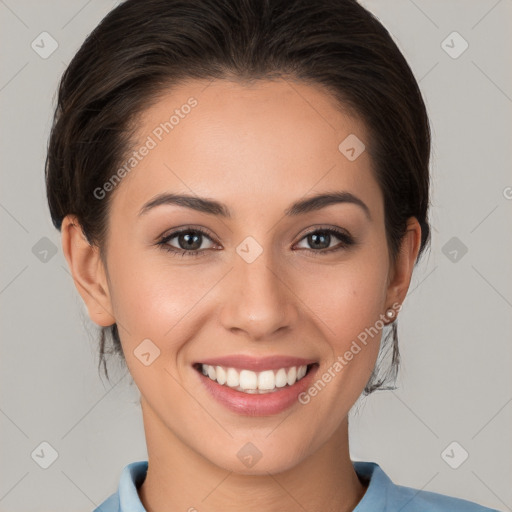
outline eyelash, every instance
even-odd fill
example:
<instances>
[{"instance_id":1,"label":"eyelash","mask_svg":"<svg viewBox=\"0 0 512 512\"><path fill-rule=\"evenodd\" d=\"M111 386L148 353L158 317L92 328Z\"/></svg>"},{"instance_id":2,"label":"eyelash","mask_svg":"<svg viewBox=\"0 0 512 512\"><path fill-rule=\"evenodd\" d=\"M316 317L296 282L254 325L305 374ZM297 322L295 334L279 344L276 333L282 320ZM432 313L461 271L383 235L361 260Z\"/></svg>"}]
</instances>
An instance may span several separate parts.
<instances>
[{"instance_id":1,"label":"eyelash","mask_svg":"<svg viewBox=\"0 0 512 512\"><path fill-rule=\"evenodd\" d=\"M156 244L169 253L174 256L180 256L197 257L206 255L206 250L188 250L178 249L169 245L168 242L172 239L184 233L190 233L199 234L208 237L212 241L212 236L207 230L188 227L173 232L161 238ZM320 250L308 249L302 249L316 256L320 256L348 248L356 243L354 239L345 232L334 228L318 228L305 234L299 241L299 242L308 236L314 234L319 233L335 235L342 242L333 248Z\"/></svg>"}]
</instances>

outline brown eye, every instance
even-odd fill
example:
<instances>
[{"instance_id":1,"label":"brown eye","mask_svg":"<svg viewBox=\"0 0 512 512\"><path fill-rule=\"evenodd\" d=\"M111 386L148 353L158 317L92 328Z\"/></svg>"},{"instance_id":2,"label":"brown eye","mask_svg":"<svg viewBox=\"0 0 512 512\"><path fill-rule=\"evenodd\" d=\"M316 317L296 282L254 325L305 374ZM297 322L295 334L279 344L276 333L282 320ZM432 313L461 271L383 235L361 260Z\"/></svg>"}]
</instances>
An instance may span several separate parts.
<instances>
[{"instance_id":1,"label":"brown eye","mask_svg":"<svg viewBox=\"0 0 512 512\"><path fill-rule=\"evenodd\" d=\"M197 229L186 228L171 233L163 237L158 243L162 248L172 253L190 256L195 256L199 254L204 254L207 248L209 247L199 250L205 238L211 241L210 236L204 231ZM170 243L170 241L176 239L175 245Z\"/></svg>"},{"instance_id":2,"label":"brown eye","mask_svg":"<svg viewBox=\"0 0 512 512\"><path fill-rule=\"evenodd\" d=\"M353 238L345 232L331 228L326 228L324 229L318 229L309 233L303 238L309 246L310 249L305 248L311 252L320 253L322 254L334 252L341 249L346 248L354 244ZM331 248L331 244L336 238L340 241L337 246Z\"/></svg>"}]
</instances>

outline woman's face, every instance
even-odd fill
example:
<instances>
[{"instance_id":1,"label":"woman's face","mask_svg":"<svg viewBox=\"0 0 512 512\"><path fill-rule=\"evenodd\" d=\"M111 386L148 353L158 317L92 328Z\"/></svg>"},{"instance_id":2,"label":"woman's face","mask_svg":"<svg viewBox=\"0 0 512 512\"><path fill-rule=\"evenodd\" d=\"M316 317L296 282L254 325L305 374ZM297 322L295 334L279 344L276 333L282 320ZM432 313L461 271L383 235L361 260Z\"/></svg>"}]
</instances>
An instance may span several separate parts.
<instances>
[{"instance_id":1,"label":"woman's face","mask_svg":"<svg viewBox=\"0 0 512 512\"><path fill-rule=\"evenodd\" d=\"M244 85L220 80L191 82L173 90L145 112L138 126L137 164L127 172L112 194L106 255L109 307L117 323L128 368L140 391L146 433L179 442L217 465L233 471L258 474L286 470L312 454L339 430L370 377L379 349L383 314L407 292L394 288L385 232L383 195L372 173L370 156L361 144L370 145L364 124L339 112L332 98L317 87L280 80ZM305 208L291 206L322 194L345 194L346 201L309 203ZM262 394L233 390L239 377L246 388L283 386ZM307 374L294 385L293 365L309 364ZM202 373L200 363L211 362L216 374L205 365L204 370L225 384L217 383ZM256 455L263 454L254 469L243 457ZM189 201L173 202L164 195L188 195ZM200 198L223 205L200 208Z\"/></svg>"}]
</instances>

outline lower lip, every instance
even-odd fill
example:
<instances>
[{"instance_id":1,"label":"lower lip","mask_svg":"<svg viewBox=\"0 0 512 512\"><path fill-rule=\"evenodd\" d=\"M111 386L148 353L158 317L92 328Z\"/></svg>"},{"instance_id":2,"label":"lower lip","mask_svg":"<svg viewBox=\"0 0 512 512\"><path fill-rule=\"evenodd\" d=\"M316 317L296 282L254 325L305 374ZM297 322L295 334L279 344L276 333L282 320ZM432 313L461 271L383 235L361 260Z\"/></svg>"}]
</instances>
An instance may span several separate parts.
<instances>
[{"instance_id":1,"label":"lower lip","mask_svg":"<svg viewBox=\"0 0 512 512\"><path fill-rule=\"evenodd\" d=\"M291 386L287 386L280 388L276 391L262 394L250 394L235 390L225 385L221 385L215 381L204 375L200 371L194 370L205 387L217 401L232 411L241 414L249 416L265 416L277 414L291 407L294 403L298 402L298 395L303 392L309 387L318 368L318 364L314 364L303 378Z\"/></svg>"}]
</instances>

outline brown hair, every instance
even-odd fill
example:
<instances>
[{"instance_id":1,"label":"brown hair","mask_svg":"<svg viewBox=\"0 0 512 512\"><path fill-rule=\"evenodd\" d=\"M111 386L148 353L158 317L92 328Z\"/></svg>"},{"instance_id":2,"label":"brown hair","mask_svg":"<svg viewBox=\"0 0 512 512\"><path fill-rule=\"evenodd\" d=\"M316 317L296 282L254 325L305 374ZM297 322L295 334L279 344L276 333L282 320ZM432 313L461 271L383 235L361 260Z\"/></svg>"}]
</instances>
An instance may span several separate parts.
<instances>
[{"instance_id":1,"label":"brown hair","mask_svg":"<svg viewBox=\"0 0 512 512\"><path fill-rule=\"evenodd\" d=\"M54 226L60 230L63 218L68 214L76 215L90 244L104 248L110 196L105 199L98 199L93 191L108 181L132 147L137 117L171 87L187 79L259 80L288 77L325 87L338 101L340 108L362 118L369 133L367 146L384 199L386 235L391 259L395 261L409 216L416 217L422 229L420 257L431 238L428 220L429 188L430 128L421 92L410 68L390 35L377 18L353 0L128 0L111 11L86 39L61 78L46 162L46 181L48 202ZM365 395L382 388L390 377L395 382L399 361L396 320L384 339L376 366L364 390ZM116 324L101 331L99 363L108 377L104 354L115 353L124 358ZM392 338L391 367L380 377L380 364Z\"/></svg>"}]
</instances>

